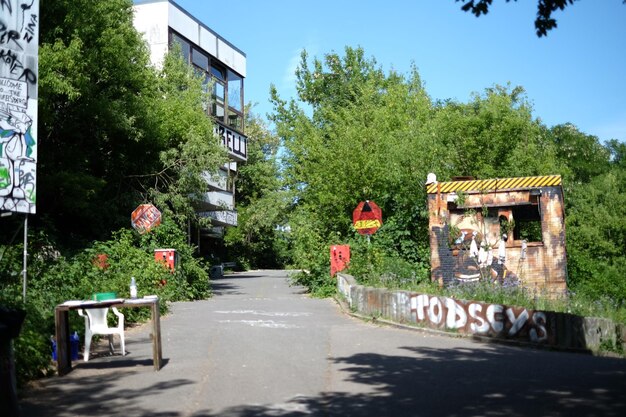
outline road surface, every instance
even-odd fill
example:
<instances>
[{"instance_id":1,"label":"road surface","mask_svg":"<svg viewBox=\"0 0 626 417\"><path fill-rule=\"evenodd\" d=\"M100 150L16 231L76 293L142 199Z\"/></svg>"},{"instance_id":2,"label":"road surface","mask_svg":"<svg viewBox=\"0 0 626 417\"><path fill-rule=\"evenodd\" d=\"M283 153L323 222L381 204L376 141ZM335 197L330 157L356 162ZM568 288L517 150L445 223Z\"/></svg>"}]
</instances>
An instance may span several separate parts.
<instances>
[{"instance_id":1,"label":"road surface","mask_svg":"<svg viewBox=\"0 0 626 417\"><path fill-rule=\"evenodd\" d=\"M173 304L171 311L161 322L165 365L159 373L152 370L149 325L127 331L127 356L98 356L86 363L78 361L70 375L46 379L25 394L21 402L24 417L105 416L145 417L352 416L626 416L626 360L481 343L466 339L378 325L351 317L331 299L311 299L301 287L290 285L285 271L251 271L226 276L213 282L214 298L204 301Z\"/></svg>"}]
</instances>

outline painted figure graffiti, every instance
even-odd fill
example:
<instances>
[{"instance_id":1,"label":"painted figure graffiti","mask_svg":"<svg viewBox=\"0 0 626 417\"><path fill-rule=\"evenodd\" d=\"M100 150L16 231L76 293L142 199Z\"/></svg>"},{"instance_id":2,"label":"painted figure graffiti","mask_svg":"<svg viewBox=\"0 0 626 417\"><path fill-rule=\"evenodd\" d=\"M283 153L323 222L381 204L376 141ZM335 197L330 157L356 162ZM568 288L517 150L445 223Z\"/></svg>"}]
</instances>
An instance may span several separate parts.
<instances>
[{"instance_id":1,"label":"painted figure graffiti","mask_svg":"<svg viewBox=\"0 0 626 417\"><path fill-rule=\"evenodd\" d=\"M39 0L0 0L0 191L0 211L12 211L26 213L35 213L36 206L37 116L38 42Z\"/></svg>"},{"instance_id":2,"label":"painted figure graffiti","mask_svg":"<svg viewBox=\"0 0 626 417\"><path fill-rule=\"evenodd\" d=\"M0 110L0 196L10 195L15 199L23 199L33 203L35 199L34 176L34 169L32 165L35 161L28 156L32 151L34 140L30 134L30 128L33 122L27 114L18 112L10 113Z\"/></svg>"}]
</instances>

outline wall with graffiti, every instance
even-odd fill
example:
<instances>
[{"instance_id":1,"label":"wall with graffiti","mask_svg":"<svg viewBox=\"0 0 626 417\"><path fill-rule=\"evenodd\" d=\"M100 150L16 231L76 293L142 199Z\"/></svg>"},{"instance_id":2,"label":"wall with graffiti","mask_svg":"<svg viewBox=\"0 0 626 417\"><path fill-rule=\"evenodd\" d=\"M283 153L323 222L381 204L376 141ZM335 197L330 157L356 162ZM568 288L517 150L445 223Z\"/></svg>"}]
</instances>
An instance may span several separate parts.
<instances>
[{"instance_id":1,"label":"wall with graffiti","mask_svg":"<svg viewBox=\"0 0 626 417\"><path fill-rule=\"evenodd\" d=\"M477 281L488 281L507 286L523 286L536 292L551 296L563 295L567 288L567 274L565 240L565 223L560 175L547 176L455 181L439 183L435 181L427 186L428 200L431 258L431 278L445 285L454 285Z\"/></svg>"},{"instance_id":2,"label":"wall with graffiti","mask_svg":"<svg viewBox=\"0 0 626 417\"><path fill-rule=\"evenodd\" d=\"M39 18L39 0L0 0L0 211L8 211L26 213L35 213L36 207L37 122L38 40Z\"/></svg>"},{"instance_id":3,"label":"wall with graffiti","mask_svg":"<svg viewBox=\"0 0 626 417\"><path fill-rule=\"evenodd\" d=\"M603 343L621 344L626 348L626 340L621 336L626 335L626 326L621 326L607 319L589 318L558 312L533 310L521 307L467 300L459 300L448 297L416 293L408 291L395 291L358 285L354 277L341 273L337 273L337 290L347 302L351 310L362 315L378 317L398 323L410 323L432 329L443 330L488 340L507 340L537 345L588 351L595 351L600 349Z\"/></svg>"}]
</instances>

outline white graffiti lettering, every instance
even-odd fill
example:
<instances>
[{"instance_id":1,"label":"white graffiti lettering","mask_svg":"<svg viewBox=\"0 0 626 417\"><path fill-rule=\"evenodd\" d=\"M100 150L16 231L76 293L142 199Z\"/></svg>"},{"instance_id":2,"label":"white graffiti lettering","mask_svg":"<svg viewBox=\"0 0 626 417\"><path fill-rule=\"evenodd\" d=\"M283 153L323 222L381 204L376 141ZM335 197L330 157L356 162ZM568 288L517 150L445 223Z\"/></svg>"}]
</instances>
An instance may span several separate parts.
<instances>
[{"instance_id":1,"label":"white graffiti lettering","mask_svg":"<svg viewBox=\"0 0 626 417\"><path fill-rule=\"evenodd\" d=\"M533 321L536 327L531 328L529 332L529 336L532 342L542 342L547 340L548 336L546 328L547 319L545 313L541 312L535 312L533 315Z\"/></svg>"},{"instance_id":2,"label":"white graffiti lettering","mask_svg":"<svg viewBox=\"0 0 626 417\"><path fill-rule=\"evenodd\" d=\"M470 326L472 332L481 334L489 332L490 326L486 321L480 314L482 311L482 305L477 303L473 303L469 305L468 310L470 317L477 321L471 323Z\"/></svg>"},{"instance_id":3,"label":"white graffiti lettering","mask_svg":"<svg viewBox=\"0 0 626 417\"><path fill-rule=\"evenodd\" d=\"M527 310L525 308L516 318L513 309L509 308L506 311L507 317L512 324L512 325L508 332L509 336L517 334L527 321L529 317Z\"/></svg>"},{"instance_id":4,"label":"white graffiti lettering","mask_svg":"<svg viewBox=\"0 0 626 417\"><path fill-rule=\"evenodd\" d=\"M443 316L443 306L441 302L438 297L432 297L429 301L428 316L429 320L433 323L437 325L441 323ZM436 308L436 313L435 311Z\"/></svg>"},{"instance_id":5,"label":"white graffiti lettering","mask_svg":"<svg viewBox=\"0 0 626 417\"><path fill-rule=\"evenodd\" d=\"M448 312L447 315L447 319L446 326L451 329L457 329L461 328L465 326L467 322L467 315L464 309L455 300L447 297L445 301Z\"/></svg>"}]
</instances>

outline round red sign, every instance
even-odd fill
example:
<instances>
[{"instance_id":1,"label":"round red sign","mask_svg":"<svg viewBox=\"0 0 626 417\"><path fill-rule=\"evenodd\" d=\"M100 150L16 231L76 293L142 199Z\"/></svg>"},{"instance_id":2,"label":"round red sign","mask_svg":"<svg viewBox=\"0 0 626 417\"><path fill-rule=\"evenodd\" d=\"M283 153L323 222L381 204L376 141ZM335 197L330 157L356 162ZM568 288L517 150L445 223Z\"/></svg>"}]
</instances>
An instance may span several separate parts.
<instances>
[{"instance_id":1,"label":"round red sign","mask_svg":"<svg viewBox=\"0 0 626 417\"><path fill-rule=\"evenodd\" d=\"M370 235L376 232L382 225L382 212L378 205L377 205L372 201L367 200L363 202L360 202L353 212L353 224L358 233L365 235Z\"/></svg>"}]
</instances>

